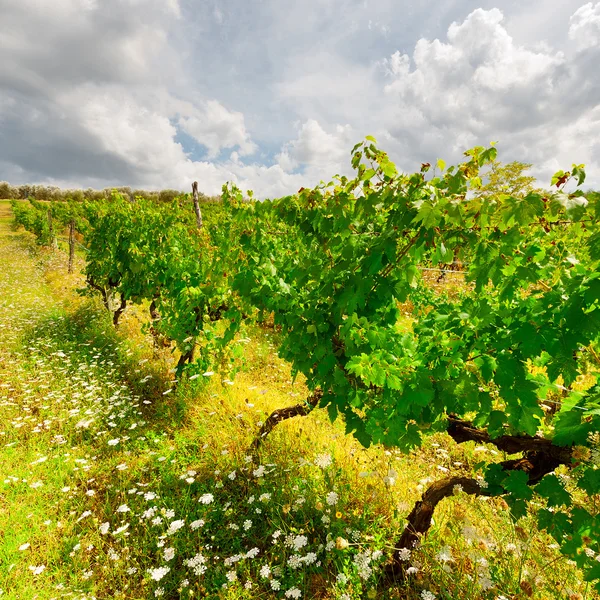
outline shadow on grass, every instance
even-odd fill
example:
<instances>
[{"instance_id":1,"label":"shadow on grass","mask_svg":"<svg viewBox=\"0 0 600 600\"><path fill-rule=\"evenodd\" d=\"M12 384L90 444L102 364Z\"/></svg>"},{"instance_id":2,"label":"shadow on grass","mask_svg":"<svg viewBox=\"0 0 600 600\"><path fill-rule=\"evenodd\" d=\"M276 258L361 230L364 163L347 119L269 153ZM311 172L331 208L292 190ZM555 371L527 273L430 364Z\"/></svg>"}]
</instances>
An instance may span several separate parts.
<instances>
[{"instance_id":1,"label":"shadow on grass","mask_svg":"<svg viewBox=\"0 0 600 600\"><path fill-rule=\"evenodd\" d=\"M127 387L132 396L139 397L143 402L141 409L144 417L152 428L162 429L177 428L185 418L187 406L184 395L166 393L175 386L164 363L151 359L152 349L139 341L126 339L113 328L109 314L99 304L92 299L69 311L57 307L40 318L22 333L21 342L25 355L25 360L30 359L32 368L40 353L49 355L61 353L70 355L72 364L94 366L101 379L104 371L107 379L116 379Z\"/></svg>"}]
</instances>

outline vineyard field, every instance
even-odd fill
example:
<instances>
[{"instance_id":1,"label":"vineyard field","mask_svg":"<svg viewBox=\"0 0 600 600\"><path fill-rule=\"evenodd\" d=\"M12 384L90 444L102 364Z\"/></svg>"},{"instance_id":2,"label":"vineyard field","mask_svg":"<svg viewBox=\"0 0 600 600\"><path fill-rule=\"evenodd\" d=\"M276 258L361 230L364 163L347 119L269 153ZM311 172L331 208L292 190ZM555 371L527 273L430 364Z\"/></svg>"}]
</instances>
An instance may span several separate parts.
<instances>
[{"instance_id":1,"label":"vineyard field","mask_svg":"<svg viewBox=\"0 0 600 600\"><path fill-rule=\"evenodd\" d=\"M195 206L189 193L166 202L114 195L99 201L0 201L0 436L0 598L293 598L347 600L362 598L453 599L600 599L600 383L600 194L580 191L586 175L582 164L554 174L551 190L481 196L481 170L497 157L495 147L470 149L463 165L423 164L420 172L403 175L370 137L351 151L355 178L340 177L282 198L260 202L228 183L219 202Z\"/></svg>"}]
</instances>

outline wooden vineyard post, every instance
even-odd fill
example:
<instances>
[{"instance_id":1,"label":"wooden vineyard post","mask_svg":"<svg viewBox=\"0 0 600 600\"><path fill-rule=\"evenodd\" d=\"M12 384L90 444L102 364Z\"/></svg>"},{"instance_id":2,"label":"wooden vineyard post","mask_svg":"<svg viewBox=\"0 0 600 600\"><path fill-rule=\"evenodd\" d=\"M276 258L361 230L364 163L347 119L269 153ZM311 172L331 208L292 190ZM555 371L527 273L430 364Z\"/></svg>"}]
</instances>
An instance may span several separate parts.
<instances>
[{"instance_id":1,"label":"wooden vineyard post","mask_svg":"<svg viewBox=\"0 0 600 600\"><path fill-rule=\"evenodd\" d=\"M49 229L49 240L51 248L57 249L58 247L57 241L54 232L53 226L52 211L50 207L47 212L48 225Z\"/></svg>"},{"instance_id":2,"label":"wooden vineyard post","mask_svg":"<svg viewBox=\"0 0 600 600\"><path fill-rule=\"evenodd\" d=\"M73 266L75 250L75 224L74 219L71 219L69 226L69 254L68 269L68 273L73 273Z\"/></svg>"},{"instance_id":3,"label":"wooden vineyard post","mask_svg":"<svg viewBox=\"0 0 600 600\"><path fill-rule=\"evenodd\" d=\"M192 185L194 208L196 216L196 220L198 229L201 229L203 224L201 212L199 204L198 182L194 181Z\"/></svg>"}]
</instances>

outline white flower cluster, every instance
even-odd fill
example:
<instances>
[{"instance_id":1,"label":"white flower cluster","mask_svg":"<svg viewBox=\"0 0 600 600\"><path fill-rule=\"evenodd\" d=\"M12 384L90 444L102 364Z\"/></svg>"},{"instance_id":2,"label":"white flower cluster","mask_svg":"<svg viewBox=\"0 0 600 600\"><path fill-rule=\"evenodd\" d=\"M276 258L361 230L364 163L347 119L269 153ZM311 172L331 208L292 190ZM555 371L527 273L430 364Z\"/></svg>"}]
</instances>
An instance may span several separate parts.
<instances>
[{"instance_id":1,"label":"white flower cluster","mask_svg":"<svg viewBox=\"0 0 600 600\"><path fill-rule=\"evenodd\" d=\"M200 576L204 574L207 569L206 564L206 558L202 553L198 553L193 557L189 559L184 560L184 565L188 567L192 570L195 575Z\"/></svg>"},{"instance_id":2,"label":"white flower cluster","mask_svg":"<svg viewBox=\"0 0 600 600\"><path fill-rule=\"evenodd\" d=\"M358 574L364 581L371 577L373 571L372 562L376 561L382 557L383 555L382 551L378 550L373 551L369 550L365 550L364 552L358 552L354 557L353 562L357 569Z\"/></svg>"}]
</instances>

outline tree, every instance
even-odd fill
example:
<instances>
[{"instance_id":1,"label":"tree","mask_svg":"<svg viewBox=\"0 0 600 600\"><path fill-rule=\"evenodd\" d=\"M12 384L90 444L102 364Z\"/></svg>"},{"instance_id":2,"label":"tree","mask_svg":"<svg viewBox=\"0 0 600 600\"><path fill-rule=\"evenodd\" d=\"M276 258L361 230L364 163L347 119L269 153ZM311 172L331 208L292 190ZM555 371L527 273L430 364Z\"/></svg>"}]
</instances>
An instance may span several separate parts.
<instances>
[{"instance_id":1,"label":"tree","mask_svg":"<svg viewBox=\"0 0 600 600\"><path fill-rule=\"evenodd\" d=\"M474 196L480 198L496 198L501 194L506 194L512 196L522 197L531 192L536 191L534 184L537 178L525 174L533 165L530 163L525 163L518 161L514 161L503 165L500 160L495 159L489 163L489 170L483 174L482 179L483 185L478 189L474 191Z\"/></svg>"}]
</instances>

